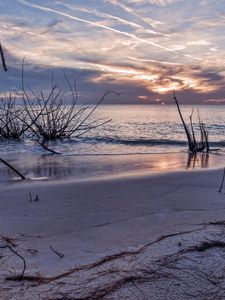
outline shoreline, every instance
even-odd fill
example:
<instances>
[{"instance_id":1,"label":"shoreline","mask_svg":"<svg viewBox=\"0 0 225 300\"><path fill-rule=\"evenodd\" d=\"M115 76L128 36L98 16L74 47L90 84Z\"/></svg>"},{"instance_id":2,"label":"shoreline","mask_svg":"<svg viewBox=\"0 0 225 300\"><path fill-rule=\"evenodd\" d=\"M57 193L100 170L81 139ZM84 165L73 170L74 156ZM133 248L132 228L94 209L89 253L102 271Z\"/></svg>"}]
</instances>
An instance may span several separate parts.
<instances>
[{"instance_id":1,"label":"shoreline","mask_svg":"<svg viewBox=\"0 0 225 300\"><path fill-rule=\"evenodd\" d=\"M136 171L128 173L121 173L113 175L94 176L87 178L82 178L78 179L72 177L55 179L45 178L28 178L24 180L17 178L3 183L0 187L0 191L9 188L21 190L31 187L33 190L33 186L37 188L43 186L48 186L53 188L60 185L64 187L73 185L74 186L79 186L91 184L96 185L113 182L115 183L120 182L120 183L129 181L132 182L140 181L144 180L159 179L163 177L167 178L172 178L182 176L194 174L199 174L199 175L219 173L221 174L221 181L222 177L224 168L223 166L218 167L207 168L185 169L178 169L169 171L158 171L144 172L142 171L138 172ZM218 179L218 188L220 183ZM225 189L225 182L224 187Z\"/></svg>"},{"instance_id":2,"label":"shoreline","mask_svg":"<svg viewBox=\"0 0 225 300\"><path fill-rule=\"evenodd\" d=\"M133 176L161 174L179 171L222 168L225 155L220 153L199 153L195 156L185 152L171 152L169 153L135 154L126 155L122 154L111 155L85 155L65 155L59 156L46 154L42 155L37 154L3 155L2 157L16 168L31 181L46 181L65 179L77 181L82 181L94 179L113 178L126 176L127 177ZM3 184L18 181L14 173L1 163L0 166L0 180Z\"/></svg>"}]
</instances>

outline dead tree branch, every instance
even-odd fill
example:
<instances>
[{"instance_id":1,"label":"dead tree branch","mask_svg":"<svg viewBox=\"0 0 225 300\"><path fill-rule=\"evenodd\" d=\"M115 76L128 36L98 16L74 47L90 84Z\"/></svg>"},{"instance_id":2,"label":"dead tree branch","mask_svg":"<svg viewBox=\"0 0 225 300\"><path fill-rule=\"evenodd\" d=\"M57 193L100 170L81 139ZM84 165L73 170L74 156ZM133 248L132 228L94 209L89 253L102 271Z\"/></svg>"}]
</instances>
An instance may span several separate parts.
<instances>
[{"instance_id":1,"label":"dead tree branch","mask_svg":"<svg viewBox=\"0 0 225 300\"><path fill-rule=\"evenodd\" d=\"M196 152L196 146L192 140L192 138L189 130L183 118L180 108L178 101L175 94L175 90L174 92L174 98L178 111L179 115L181 120L187 137L189 149L190 152Z\"/></svg>"},{"instance_id":2,"label":"dead tree branch","mask_svg":"<svg viewBox=\"0 0 225 300\"><path fill-rule=\"evenodd\" d=\"M0 157L0 161L12 170L20 177L21 177L22 180L25 180L27 178L22 174L10 164L1 158Z\"/></svg>"},{"instance_id":3,"label":"dead tree branch","mask_svg":"<svg viewBox=\"0 0 225 300\"><path fill-rule=\"evenodd\" d=\"M44 149L54 154L61 154L56 151L51 149L49 146L49 142L53 140L76 137L79 137L88 132L101 126L102 126L111 121L112 120L105 120L91 119L92 116L97 108L109 94L120 95L113 91L106 91L94 106L77 105L78 95L76 82L71 83L64 72L63 76L69 88L69 92L72 99L72 104L66 104L65 93L55 82L52 74L51 86L50 90L46 96L42 91L37 93L30 88L27 90L24 83L24 59L22 65L22 98L28 120L26 122L27 126L42 147Z\"/></svg>"},{"instance_id":4,"label":"dead tree branch","mask_svg":"<svg viewBox=\"0 0 225 300\"><path fill-rule=\"evenodd\" d=\"M0 54L3 68L5 72L8 70L7 68L5 59L2 47L1 42L0 45Z\"/></svg>"},{"instance_id":5,"label":"dead tree branch","mask_svg":"<svg viewBox=\"0 0 225 300\"><path fill-rule=\"evenodd\" d=\"M190 116L190 125L191 129L190 130L184 120L183 116L180 109L179 103L176 96L174 90L174 94L173 97L176 104L179 115L183 126L185 131L188 142L188 148L189 152L193 153L202 152L209 152L208 132L205 125L201 120L200 118L199 111L198 112L199 125L200 135L200 142L197 141L194 129L193 121L193 117L194 109L192 109L192 112Z\"/></svg>"},{"instance_id":6,"label":"dead tree branch","mask_svg":"<svg viewBox=\"0 0 225 300\"><path fill-rule=\"evenodd\" d=\"M61 154L51 148L50 142L54 140L77 137L78 138L83 135L108 123L112 119L97 119L93 118L94 112L109 94L120 95L110 90L105 92L95 105L90 106L84 105L78 105L79 98L75 80L71 83L64 71L63 75L69 89L69 91L64 92L54 80L53 73L51 80L51 88L45 93L42 91L36 92L31 88L25 86L25 77L24 66L25 58L22 62L21 85L21 90L16 96L11 94L10 95L0 99L0 137L8 139L18 139L28 135L35 139L43 149L53 154ZM65 99L65 94L68 94L72 100L71 104L66 104L69 99ZM22 101L23 107L16 104L18 95ZM4 56L2 51L2 63L4 67Z\"/></svg>"},{"instance_id":7,"label":"dead tree branch","mask_svg":"<svg viewBox=\"0 0 225 300\"><path fill-rule=\"evenodd\" d=\"M19 120L25 118L24 113L24 109L16 104L16 100L15 96L10 93L9 96L5 96L5 98L0 98L0 136L4 138L5 139L10 139L19 140L23 135L26 132L27 128L24 123Z\"/></svg>"}]
</instances>

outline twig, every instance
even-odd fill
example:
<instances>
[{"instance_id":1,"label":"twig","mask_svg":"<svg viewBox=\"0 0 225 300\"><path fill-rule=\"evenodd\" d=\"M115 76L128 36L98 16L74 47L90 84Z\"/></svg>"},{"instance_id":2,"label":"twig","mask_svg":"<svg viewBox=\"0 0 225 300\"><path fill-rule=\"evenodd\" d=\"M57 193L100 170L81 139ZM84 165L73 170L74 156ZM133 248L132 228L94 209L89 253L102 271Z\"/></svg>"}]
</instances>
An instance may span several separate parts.
<instances>
[{"instance_id":1,"label":"twig","mask_svg":"<svg viewBox=\"0 0 225 300\"><path fill-rule=\"evenodd\" d=\"M56 250L50 245L49 246L49 247L57 256L61 258L61 259L65 257L65 255L61 253Z\"/></svg>"},{"instance_id":2,"label":"twig","mask_svg":"<svg viewBox=\"0 0 225 300\"><path fill-rule=\"evenodd\" d=\"M42 147L43 149L50 152L54 154L60 155L61 153L54 150L48 147L48 141L44 139L40 142L39 140L38 142Z\"/></svg>"},{"instance_id":3,"label":"twig","mask_svg":"<svg viewBox=\"0 0 225 300\"><path fill-rule=\"evenodd\" d=\"M31 203L33 201L31 193L29 191L29 196Z\"/></svg>"},{"instance_id":4,"label":"twig","mask_svg":"<svg viewBox=\"0 0 225 300\"><path fill-rule=\"evenodd\" d=\"M37 194L33 200L31 193L29 191L29 197L31 202L34 201L36 202L40 200L38 194Z\"/></svg>"},{"instance_id":5,"label":"twig","mask_svg":"<svg viewBox=\"0 0 225 300\"><path fill-rule=\"evenodd\" d=\"M225 176L225 168L224 168L222 180L220 188L218 192L221 193L223 187Z\"/></svg>"},{"instance_id":6,"label":"twig","mask_svg":"<svg viewBox=\"0 0 225 300\"><path fill-rule=\"evenodd\" d=\"M4 246L0 246L1 249L8 249L21 259L23 262L23 267L22 271L20 275L15 277L8 277L5 279L10 280L16 280L14 279L22 280L26 269L26 261L23 256L20 255L17 251L12 248L14 246L6 245Z\"/></svg>"},{"instance_id":7,"label":"twig","mask_svg":"<svg viewBox=\"0 0 225 300\"><path fill-rule=\"evenodd\" d=\"M13 240L14 239L6 236L0 235L0 236L2 239L3 240L8 244L9 244L14 247L16 247L16 245Z\"/></svg>"}]
</instances>

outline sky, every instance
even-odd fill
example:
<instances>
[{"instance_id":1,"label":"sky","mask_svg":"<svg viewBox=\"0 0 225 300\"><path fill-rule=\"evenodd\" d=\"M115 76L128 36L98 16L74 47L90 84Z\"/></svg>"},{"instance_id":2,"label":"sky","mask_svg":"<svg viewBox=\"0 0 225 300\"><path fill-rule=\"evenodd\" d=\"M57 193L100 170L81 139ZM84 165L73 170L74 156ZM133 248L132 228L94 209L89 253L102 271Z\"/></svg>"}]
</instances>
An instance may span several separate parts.
<instances>
[{"instance_id":1,"label":"sky","mask_svg":"<svg viewBox=\"0 0 225 300\"><path fill-rule=\"evenodd\" d=\"M8 0L0 2L0 40L3 47L8 68L8 73L0 72L0 94L21 89L21 69L22 59L25 58L25 85L37 91L47 91L51 86L52 71L54 75L54 80L66 89L66 84L62 74L66 72L68 79L76 81L81 102L93 103L107 90L115 90L120 96L111 95L105 103L156 104L173 104L172 94L174 89L181 103L192 104L225 104L225 40L224 36L225 28L225 0L74 0Z\"/></svg>"}]
</instances>

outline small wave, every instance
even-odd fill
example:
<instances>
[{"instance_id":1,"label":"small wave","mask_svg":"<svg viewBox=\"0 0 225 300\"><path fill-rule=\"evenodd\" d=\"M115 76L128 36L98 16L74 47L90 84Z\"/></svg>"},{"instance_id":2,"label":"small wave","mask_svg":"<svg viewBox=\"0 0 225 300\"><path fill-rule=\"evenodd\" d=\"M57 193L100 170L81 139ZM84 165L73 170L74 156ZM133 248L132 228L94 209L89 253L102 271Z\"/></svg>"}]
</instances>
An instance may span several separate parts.
<instances>
[{"instance_id":1,"label":"small wave","mask_svg":"<svg viewBox=\"0 0 225 300\"><path fill-rule=\"evenodd\" d=\"M209 142L209 145L212 147L218 147L221 148L219 147L224 148L225 146L225 141L219 141L215 142Z\"/></svg>"},{"instance_id":2,"label":"small wave","mask_svg":"<svg viewBox=\"0 0 225 300\"><path fill-rule=\"evenodd\" d=\"M134 146L153 146L151 147L158 146L164 146L162 145L169 146L175 146L179 147L187 146L188 142L184 140L180 140L162 139L144 139L146 138L140 139L128 139L113 137L85 137L80 140L80 142L102 143L110 144L114 144ZM215 141L209 142L211 148L212 147L225 148L225 140L223 141Z\"/></svg>"},{"instance_id":3,"label":"small wave","mask_svg":"<svg viewBox=\"0 0 225 300\"><path fill-rule=\"evenodd\" d=\"M187 145L187 142L186 141L165 139L125 139L121 138L105 137L93 137L95 138L89 137L90 138L85 137L87 138L81 138L87 142L102 143L106 143L117 144L133 146L159 146L164 145L179 146L183 146Z\"/></svg>"}]
</instances>

